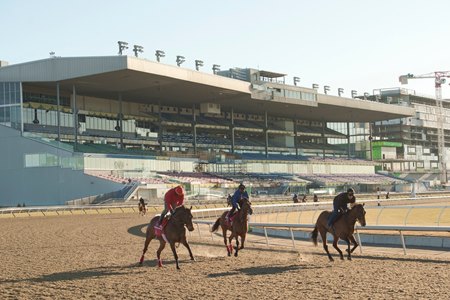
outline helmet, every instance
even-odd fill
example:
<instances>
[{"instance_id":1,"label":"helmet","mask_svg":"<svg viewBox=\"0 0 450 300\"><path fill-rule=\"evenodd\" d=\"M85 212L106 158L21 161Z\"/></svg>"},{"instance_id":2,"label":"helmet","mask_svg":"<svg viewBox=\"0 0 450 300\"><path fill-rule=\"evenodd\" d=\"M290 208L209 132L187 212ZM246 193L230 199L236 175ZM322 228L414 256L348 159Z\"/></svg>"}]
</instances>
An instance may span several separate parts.
<instances>
[{"instance_id":1,"label":"helmet","mask_svg":"<svg viewBox=\"0 0 450 300\"><path fill-rule=\"evenodd\" d=\"M241 189L241 188L245 189L246 188L244 184L241 183L238 188Z\"/></svg>"},{"instance_id":2,"label":"helmet","mask_svg":"<svg viewBox=\"0 0 450 300\"><path fill-rule=\"evenodd\" d=\"M355 192L353 188L348 188L347 193L351 193L354 194Z\"/></svg>"},{"instance_id":3,"label":"helmet","mask_svg":"<svg viewBox=\"0 0 450 300\"><path fill-rule=\"evenodd\" d=\"M176 188L175 186L175 193L180 196L183 196L184 194L183 188L181 186L177 186Z\"/></svg>"}]
</instances>

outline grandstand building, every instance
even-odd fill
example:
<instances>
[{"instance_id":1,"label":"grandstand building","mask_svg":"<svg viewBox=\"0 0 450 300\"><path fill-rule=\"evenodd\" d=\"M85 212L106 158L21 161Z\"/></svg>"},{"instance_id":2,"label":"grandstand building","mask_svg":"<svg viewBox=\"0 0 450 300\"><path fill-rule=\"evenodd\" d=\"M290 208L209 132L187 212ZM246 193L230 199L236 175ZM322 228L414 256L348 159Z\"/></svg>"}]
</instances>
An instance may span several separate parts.
<instances>
[{"instance_id":1,"label":"grandstand building","mask_svg":"<svg viewBox=\"0 0 450 300\"><path fill-rule=\"evenodd\" d=\"M315 89L285 84L285 74L252 69L232 69L214 74L210 74L128 56L104 57L58 57L12 65L0 63L0 169L2 194L0 205L12 205L25 202L29 204L63 204L70 200L118 191L128 195L133 186L128 184L127 178L154 179L160 173L161 184L165 184L163 172L206 172L217 174L283 174L298 177L323 174L374 174L375 164L368 158L367 147L358 146L358 141L368 142L367 124L387 120L409 118L415 113L413 108L380 102L321 94ZM343 124L344 131L334 129L328 124Z\"/></svg>"},{"instance_id":2,"label":"grandstand building","mask_svg":"<svg viewBox=\"0 0 450 300\"><path fill-rule=\"evenodd\" d=\"M372 97L372 100L384 103L413 108L416 113L412 116L408 116L396 119L377 121L373 124L373 133L378 141L374 142L374 159L381 162L380 167L385 170L393 172L402 173L404 178L408 177L420 181L427 181L431 183L439 181L439 164L438 145L437 112L436 99L428 96L418 94L413 90L401 88L378 89ZM444 99L443 103L445 152L447 160L450 159L450 103Z\"/></svg>"}]
</instances>

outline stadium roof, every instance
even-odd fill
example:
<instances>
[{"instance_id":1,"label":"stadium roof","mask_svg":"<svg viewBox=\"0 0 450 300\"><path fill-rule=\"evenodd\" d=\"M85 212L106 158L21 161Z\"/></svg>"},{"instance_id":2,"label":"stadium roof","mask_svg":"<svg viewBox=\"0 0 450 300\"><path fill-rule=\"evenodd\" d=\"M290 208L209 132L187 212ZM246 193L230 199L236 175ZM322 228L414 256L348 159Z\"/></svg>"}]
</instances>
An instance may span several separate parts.
<instances>
[{"instance_id":1,"label":"stadium roof","mask_svg":"<svg viewBox=\"0 0 450 300\"><path fill-rule=\"evenodd\" d=\"M252 97L251 83L247 82L202 72L128 56L108 56L104 57L58 57L7 66L0 68L0 81L7 82L21 82L26 86L34 86L55 90L58 81L62 93L71 94L74 85L78 95L112 99L118 99L120 93L123 101L171 106L192 107L193 104L208 103L219 103L223 110L230 110L232 106L235 112L262 114L266 111L273 116L296 118L306 120L322 120L332 122L364 122L400 118L414 115L414 109L405 107L369 101L327 95L317 94L317 101L304 101L285 98L269 100Z\"/></svg>"}]
</instances>

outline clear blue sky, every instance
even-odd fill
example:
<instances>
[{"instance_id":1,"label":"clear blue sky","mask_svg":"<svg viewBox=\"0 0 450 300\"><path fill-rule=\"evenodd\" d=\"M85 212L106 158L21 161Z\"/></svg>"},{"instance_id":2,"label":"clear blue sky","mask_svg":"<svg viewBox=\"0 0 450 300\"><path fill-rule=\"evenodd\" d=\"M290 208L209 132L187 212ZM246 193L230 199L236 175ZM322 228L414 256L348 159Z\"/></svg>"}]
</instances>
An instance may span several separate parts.
<instances>
[{"instance_id":1,"label":"clear blue sky","mask_svg":"<svg viewBox=\"0 0 450 300\"><path fill-rule=\"evenodd\" d=\"M337 94L337 87L344 88L346 96L350 97L350 90L372 93L373 89L399 86L398 76L407 73L422 74L440 70L445 71L450 70L450 31L448 23L450 8L450 0L380 0L376 1L350 0L316 0L268 1L264 0L216 1L183 1L155 0L151 1L81 0L0 0L0 24L1 32L0 60L6 60L12 64L47 58L52 50L59 56L94 56L117 55L117 41L121 40L144 47L143 59L155 60L155 49L165 50L166 56L161 62L175 65L175 55L184 55L187 60L183 66L194 69L194 59L202 59L206 65L201 70L211 73L212 64L220 64L222 69L237 67L251 67L288 74L287 82L292 84L292 76L301 77L301 85L309 87L314 83L331 86L331 94ZM434 95L434 80L418 79L405 86L424 94ZM450 98L450 85L443 86L443 98ZM126 54L134 55L130 48Z\"/></svg>"}]
</instances>

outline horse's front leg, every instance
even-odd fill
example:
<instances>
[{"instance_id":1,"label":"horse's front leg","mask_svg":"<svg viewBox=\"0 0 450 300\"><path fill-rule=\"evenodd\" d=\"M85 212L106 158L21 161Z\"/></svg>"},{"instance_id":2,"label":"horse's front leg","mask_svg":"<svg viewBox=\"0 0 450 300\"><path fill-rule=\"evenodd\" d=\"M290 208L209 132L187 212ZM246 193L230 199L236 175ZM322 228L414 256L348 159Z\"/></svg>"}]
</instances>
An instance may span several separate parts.
<instances>
[{"instance_id":1,"label":"horse's front leg","mask_svg":"<svg viewBox=\"0 0 450 300\"><path fill-rule=\"evenodd\" d=\"M186 239L185 237L182 242L182 243L188 250L191 260L195 261L195 259L192 252L189 244Z\"/></svg>"},{"instance_id":2,"label":"horse's front leg","mask_svg":"<svg viewBox=\"0 0 450 300\"><path fill-rule=\"evenodd\" d=\"M239 244L239 236L236 232L235 237L236 241L235 254L234 256L236 257L238 256Z\"/></svg>"},{"instance_id":3,"label":"horse's front leg","mask_svg":"<svg viewBox=\"0 0 450 300\"><path fill-rule=\"evenodd\" d=\"M333 245L333 246L339 253L341 261L342 260L344 259L342 251L339 249L337 244L339 239L339 237L338 236L334 236Z\"/></svg>"},{"instance_id":4,"label":"horse's front leg","mask_svg":"<svg viewBox=\"0 0 450 300\"><path fill-rule=\"evenodd\" d=\"M350 253L353 253L354 251L359 245L352 234L351 236L350 234L349 238L351 242L354 246L353 247L350 251Z\"/></svg>"},{"instance_id":5,"label":"horse's front leg","mask_svg":"<svg viewBox=\"0 0 450 300\"><path fill-rule=\"evenodd\" d=\"M239 250L244 249L244 243L246 238L246 234L245 233L241 235L241 245L239 249Z\"/></svg>"},{"instance_id":6,"label":"horse's front leg","mask_svg":"<svg viewBox=\"0 0 450 300\"><path fill-rule=\"evenodd\" d=\"M176 251L175 244L174 242L170 242L170 246L172 250L175 260L176 264L176 268L179 270L180 269L178 260L178 256Z\"/></svg>"},{"instance_id":7,"label":"horse's front leg","mask_svg":"<svg viewBox=\"0 0 450 300\"><path fill-rule=\"evenodd\" d=\"M161 257L160 256L163 249L165 248L166 243L161 237L160 241L160 245L157 251L157 257L158 263L158 267L162 267L163 266Z\"/></svg>"},{"instance_id":8,"label":"horse's front leg","mask_svg":"<svg viewBox=\"0 0 450 300\"><path fill-rule=\"evenodd\" d=\"M348 255L347 258L349 260L351 260L351 254L350 245L350 241L348 237L346 239L345 237L346 244L347 242L347 247L346 251Z\"/></svg>"},{"instance_id":9,"label":"horse's front leg","mask_svg":"<svg viewBox=\"0 0 450 300\"><path fill-rule=\"evenodd\" d=\"M230 256L231 256L231 252L229 244L230 244L231 246L231 242L229 243L227 241L227 229L223 227L222 230L223 231L223 235L224 243L227 249L227 255Z\"/></svg>"}]
</instances>

